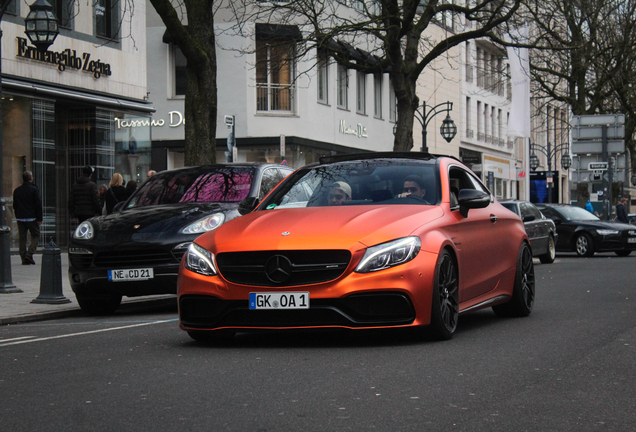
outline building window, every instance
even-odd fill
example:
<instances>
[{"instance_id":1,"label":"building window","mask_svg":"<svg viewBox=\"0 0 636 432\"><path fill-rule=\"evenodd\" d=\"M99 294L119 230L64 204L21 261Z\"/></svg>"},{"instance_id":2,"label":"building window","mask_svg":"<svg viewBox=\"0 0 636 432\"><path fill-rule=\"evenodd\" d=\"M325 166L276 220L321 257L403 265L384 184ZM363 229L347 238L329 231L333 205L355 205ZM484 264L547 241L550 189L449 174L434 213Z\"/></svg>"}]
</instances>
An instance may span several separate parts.
<instances>
[{"instance_id":1,"label":"building window","mask_svg":"<svg viewBox=\"0 0 636 432\"><path fill-rule=\"evenodd\" d=\"M5 12L10 14L13 15L18 15L19 10L18 7L18 0L10 0L9 4L8 4Z\"/></svg>"},{"instance_id":2,"label":"building window","mask_svg":"<svg viewBox=\"0 0 636 432\"><path fill-rule=\"evenodd\" d=\"M186 69L187 61L183 53L179 47L175 44L171 44L173 55L173 78L172 76L173 89L172 96L185 96L186 92L186 85L187 81L186 74Z\"/></svg>"},{"instance_id":3,"label":"building window","mask_svg":"<svg viewBox=\"0 0 636 432\"><path fill-rule=\"evenodd\" d=\"M366 74L363 72L357 71L356 75L357 79L356 94L357 92L356 101L356 109L358 113L362 114L366 114Z\"/></svg>"},{"instance_id":4,"label":"building window","mask_svg":"<svg viewBox=\"0 0 636 432\"><path fill-rule=\"evenodd\" d=\"M97 35L108 38L113 38L117 37L119 22L119 4L118 0L95 0L94 6L95 16L95 30Z\"/></svg>"},{"instance_id":5,"label":"building window","mask_svg":"<svg viewBox=\"0 0 636 432\"><path fill-rule=\"evenodd\" d=\"M466 137L469 138L473 138L473 132L471 122L471 99L470 97L466 97L466 112L465 116L466 120Z\"/></svg>"},{"instance_id":6,"label":"building window","mask_svg":"<svg viewBox=\"0 0 636 432\"><path fill-rule=\"evenodd\" d=\"M397 122L397 98L391 81L389 81L389 121L393 122Z\"/></svg>"},{"instance_id":7,"label":"building window","mask_svg":"<svg viewBox=\"0 0 636 432\"><path fill-rule=\"evenodd\" d=\"M317 74L318 82L318 101L322 103L329 104L328 91L329 75L328 73L329 59L326 54L322 52L318 54Z\"/></svg>"},{"instance_id":8,"label":"building window","mask_svg":"<svg viewBox=\"0 0 636 432\"><path fill-rule=\"evenodd\" d=\"M337 84L338 90L337 101L337 105L339 108L348 109L348 72L347 68L341 65L338 65L337 76Z\"/></svg>"},{"instance_id":9,"label":"building window","mask_svg":"<svg viewBox=\"0 0 636 432\"><path fill-rule=\"evenodd\" d=\"M75 0L49 0L49 3L53 6L54 12L58 20L59 27L72 28L72 20L75 15L74 7L75 5ZM97 13L97 7L96 9L96 15Z\"/></svg>"},{"instance_id":10,"label":"building window","mask_svg":"<svg viewBox=\"0 0 636 432\"><path fill-rule=\"evenodd\" d=\"M482 125L483 125L482 118L483 113L482 110L482 105L481 101L477 101L477 137L479 141L483 141L484 139L484 135Z\"/></svg>"},{"instance_id":11,"label":"building window","mask_svg":"<svg viewBox=\"0 0 636 432\"><path fill-rule=\"evenodd\" d=\"M383 74L375 74L374 77L374 117L382 119L382 102Z\"/></svg>"},{"instance_id":12,"label":"building window","mask_svg":"<svg viewBox=\"0 0 636 432\"><path fill-rule=\"evenodd\" d=\"M289 42L256 40L256 71L257 93L257 111L266 112L293 112L294 78L295 73L293 61L294 57L294 44Z\"/></svg>"}]
</instances>

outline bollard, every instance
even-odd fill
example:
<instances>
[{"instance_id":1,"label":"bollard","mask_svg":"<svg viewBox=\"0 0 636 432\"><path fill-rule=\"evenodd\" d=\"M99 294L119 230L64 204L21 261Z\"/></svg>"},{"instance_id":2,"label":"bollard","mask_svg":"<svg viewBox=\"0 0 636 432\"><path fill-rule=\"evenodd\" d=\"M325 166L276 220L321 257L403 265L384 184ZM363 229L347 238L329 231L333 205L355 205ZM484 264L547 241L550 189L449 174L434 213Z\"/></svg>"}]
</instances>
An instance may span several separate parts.
<instances>
[{"instance_id":1,"label":"bollard","mask_svg":"<svg viewBox=\"0 0 636 432\"><path fill-rule=\"evenodd\" d=\"M32 303L55 304L69 303L72 301L63 296L61 265L61 252L51 238L49 245L43 250L42 257L40 288L40 293L38 297L30 302Z\"/></svg>"}]
</instances>

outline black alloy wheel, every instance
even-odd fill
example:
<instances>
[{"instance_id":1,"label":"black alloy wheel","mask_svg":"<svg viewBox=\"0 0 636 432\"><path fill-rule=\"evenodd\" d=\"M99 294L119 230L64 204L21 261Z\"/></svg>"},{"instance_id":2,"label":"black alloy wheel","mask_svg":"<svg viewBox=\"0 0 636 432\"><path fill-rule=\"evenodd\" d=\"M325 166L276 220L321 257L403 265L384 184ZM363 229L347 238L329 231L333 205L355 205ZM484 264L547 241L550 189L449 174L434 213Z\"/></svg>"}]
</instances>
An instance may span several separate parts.
<instances>
[{"instance_id":1,"label":"black alloy wheel","mask_svg":"<svg viewBox=\"0 0 636 432\"><path fill-rule=\"evenodd\" d=\"M548 239L548 247L547 252L539 257L541 263L548 264L553 263L555 259L556 253L556 249L555 245L554 238L551 234Z\"/></svg>"},{"instance_id":2,"label":"black alloy wheel","mask_svg":"<svg viewBox=\"0 0 636 432\"><path fill-rule=\"evenodd\" d=\"M493 309L496 315L502 317L524 317L529 316L533 308L535 297L535 276L534 267L531 250L527 243L523 243L520 249L518 259L512 295L509 301L506 303L494 306Z\"/></svg>"},{"instance_id":3,"label":"black alloy wheel","mask_svg":"<svg viewBox=\"0 0 636 432\"><path fill-rule=\"evenodd\" d=\"M575 249L578 256L590 257L594 255L595 249L593 241L591 237L586 233L581 233L576 237L575 242Z\"/></svg>"},{"instance_id":4,"label":"black alloy wheel","mask_svg":"<svg viewBox=\"0 0 636 432\"><path fill-rule=\"evenodd\" d=\"M436 266L433 294L431 316L430 330L433 337L438 340L448 340L452 338L456 330L459 316L458 271L455 261L449 252L445 249L441 253Z\"/></svg>"}]
</instances>

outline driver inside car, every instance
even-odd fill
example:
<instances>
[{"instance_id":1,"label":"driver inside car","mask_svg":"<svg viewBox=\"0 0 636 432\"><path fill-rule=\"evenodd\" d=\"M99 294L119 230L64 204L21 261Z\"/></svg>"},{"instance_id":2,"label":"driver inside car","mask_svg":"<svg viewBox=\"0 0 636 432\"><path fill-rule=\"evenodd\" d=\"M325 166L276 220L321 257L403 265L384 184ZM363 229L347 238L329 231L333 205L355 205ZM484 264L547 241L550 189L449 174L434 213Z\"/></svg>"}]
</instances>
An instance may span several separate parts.
<instances>
[{"instance_id":1,"label":"driver inside car","mask_svg":"<svg viewBox=\"0 0 636 432\"><path fill-rule=\"evenodd\" d=\"M404 181L403 192L397 196L401 199L410 195L415 196L420 198L424 198L426 191L424 187L424 181L422 177L415 175L408 175Z\"/></svg>"}]
</instances>

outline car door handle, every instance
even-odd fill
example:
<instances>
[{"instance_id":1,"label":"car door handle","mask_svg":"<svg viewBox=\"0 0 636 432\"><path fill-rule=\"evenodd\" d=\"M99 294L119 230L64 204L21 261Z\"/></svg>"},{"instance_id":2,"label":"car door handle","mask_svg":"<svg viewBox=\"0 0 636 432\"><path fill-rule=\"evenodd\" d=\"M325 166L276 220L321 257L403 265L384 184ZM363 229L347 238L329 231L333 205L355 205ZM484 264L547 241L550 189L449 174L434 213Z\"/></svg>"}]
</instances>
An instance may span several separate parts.
<instances>
[{"instance_id":1,"label":"car door handle","mask_svg":"<svg viewBox=\"0 0 636 432\"><path fill-rule=\"evenodd\" d=\"M495 221L496 223L498 219L497 216L493 215L490 215L490 218L491 222L495 223Z\"/></svg>"}]
</instances>

